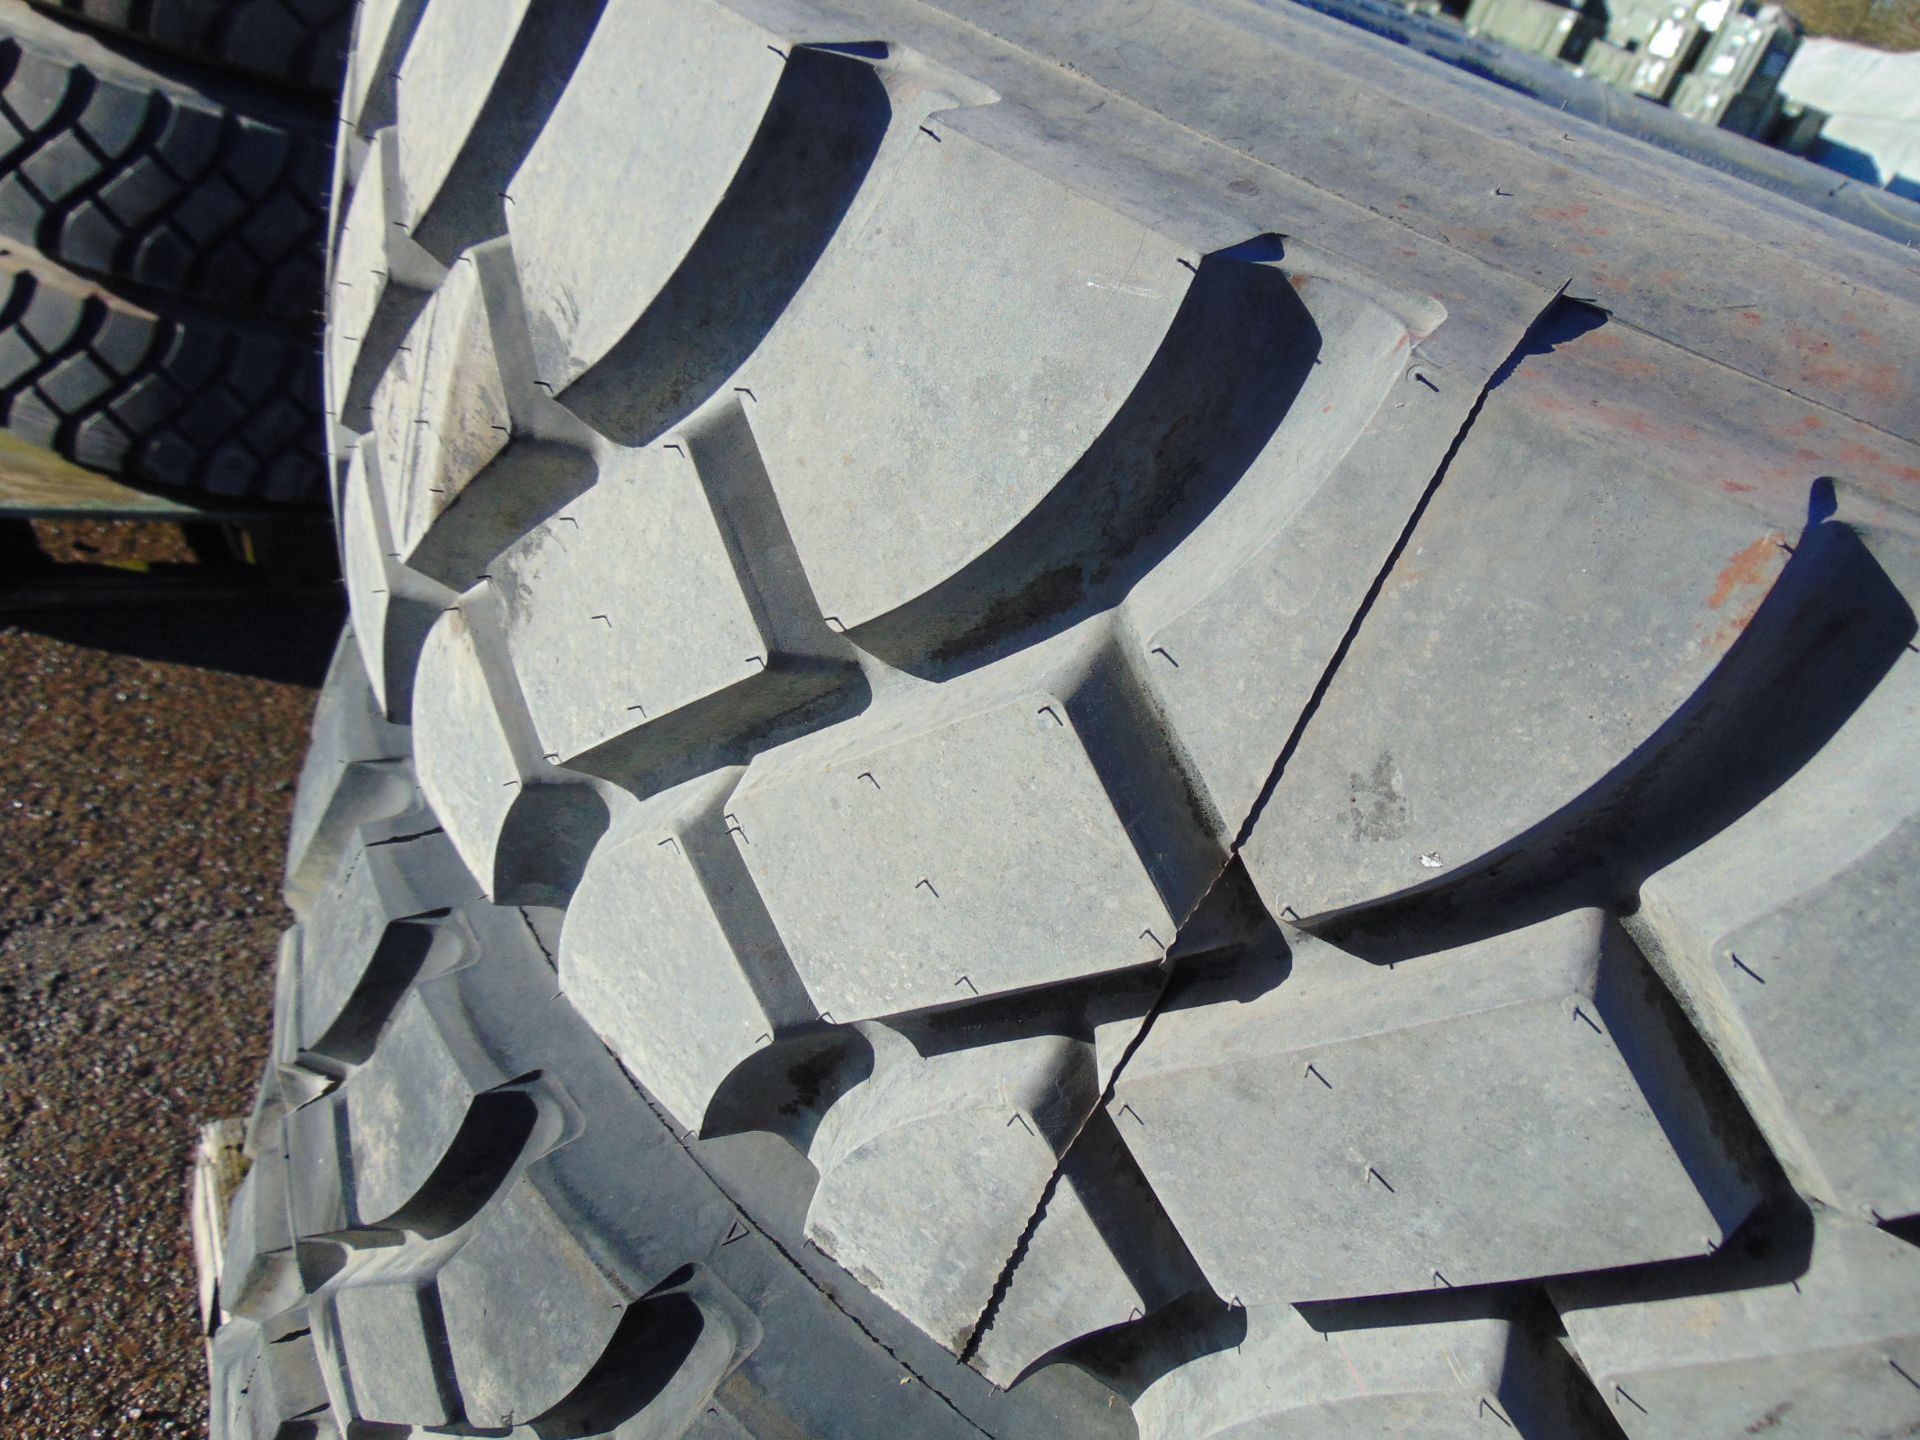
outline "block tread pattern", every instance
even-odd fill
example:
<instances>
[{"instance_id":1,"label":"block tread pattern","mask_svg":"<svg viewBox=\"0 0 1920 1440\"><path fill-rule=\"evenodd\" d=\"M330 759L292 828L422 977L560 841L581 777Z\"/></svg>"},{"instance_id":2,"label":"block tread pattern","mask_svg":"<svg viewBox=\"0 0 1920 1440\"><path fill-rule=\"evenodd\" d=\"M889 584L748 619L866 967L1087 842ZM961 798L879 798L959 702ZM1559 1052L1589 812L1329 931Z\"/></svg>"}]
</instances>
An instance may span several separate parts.
<instances>
[{"instance_id":1,"label":"block tread pattern","mask_svg":"<svg viewBox=\"0 0 1920 1440\"><path fill-rule=\"evenodd\" d=\"M0 231L74 268L244 311L264 311L307 320L320 285L328 152L322 137L274 119L244 114L175 85L143 84L140 76L57 53L36 33L0 43Z\"/></svg>"},{"instance_id":2,"label":"block tread pattern","mask_svg":"<svg viewBox=\"0 0 1920 1440\"><path fill-rule=\"evenodd\" d=\"M997 0L814 7L609 0L591 37L503 3L487 63L451 70L452 0L378 41L405 79L377 101L333 302L357 637L368 671L316 743L355 767L392 765L416 782L373 797L313 767L302 843L261 1144L284 1157L301 1298L253 1259L250 1325L278 1302L313 1323L330 1424L589 1435L782 1434L1628 1436L1726 1432L1829 1412L1844 1385L1884 1430L1920 1423L1906 1152L1870 1140L1909 1122L1911 1078L1883 1038L1836 1056L1746 992L1837 931L1863 984L1898 988L1914 799L1887 747L1911 761L1920 443L1887 427L1900 380L1781 388L1826 340L1739 333L1651 287L1610 312L1516 262L1492 232L1423 230L1420 199L1467 183L1431 166L1395 220L1335 197L1326 138L1160 58L1247 46L1318 95L1383 59L1363 40L1217 0L1153 10L1120 50ZM1830 241L1888 314L1920 314L1913 274L1861 236L1705 188L1687 214L1749 243ZM1650 162L1608 140L1556 181L1604 230L1647 204ZM1430 123L1504 152L1493 98L1432 92ZM817 177L769 260L766 177L795 164ZM1811 1064L1836 1072L1833 1103L1795 1105ZM644 90L659 134L605 101ZM658 221L599 239L644 194ZM706 322L696 353L664 351L661 337ZM502 99L523 75L537 116Z\"/></svg>"},{"instance_id":3,"label":"block tread pattern","mask_svg":"<svg viewBox=\"0 0 1920 1440\"><path fill-rule=\"evenodd\" d=\"M187 489L222 497L302 503L319 495L324 471L313 440L320 430L318 360L306 347L276 331L234 326L201 311L180 319L154 313L48 267L7 267L8 291L0 313L0 420L10 431L84 465L122 475L133 483Z\"/></svg>"},{"instance_id":4,"label":"block tread pattern","mask_svg":"<svg viewBox=\"0 0 1920 1440\"><path fill-rule=\"evenodd\" d=\"M355 6L352 0L37 0L46 8L102 31L127 37L201 63L220 66L331 98L338 93Z\"/></svg>"}]
</instances>

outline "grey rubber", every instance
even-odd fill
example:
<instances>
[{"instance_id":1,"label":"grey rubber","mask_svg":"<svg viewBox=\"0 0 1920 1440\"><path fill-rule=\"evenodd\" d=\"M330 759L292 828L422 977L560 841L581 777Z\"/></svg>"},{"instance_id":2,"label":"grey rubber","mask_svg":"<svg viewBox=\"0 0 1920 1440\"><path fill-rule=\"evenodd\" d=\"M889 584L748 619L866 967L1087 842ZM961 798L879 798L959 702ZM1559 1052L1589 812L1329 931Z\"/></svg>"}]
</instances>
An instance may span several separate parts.
<instances>
[{"instance_id":1,"label":"grey rubber","mask_svg":"<svg viewBox=\"0 0 1920 1440\"><path fill-rule=\"evenodd\" d=\"M247 1292L215 1340L216 1392L304 1324L327 1403L273 1423L346 1434L1014 1436L1825 1436L1838 1412L1888 1436L1920 1424L1910 926L1915 910L1920 274L1905 250L1308 16L1221 0L1051 17L1012 0L834 6L620 0L579 11L433 1L367 7L349 69L327 366L354 643L337 660L298 805L272 1059L249 1137L262 1177L230 1227ZM221 1435L283 1433L237 1409ZM285 1176L285 1229L256 1216Z\"/></svg>"},{"instance_id":2,"label":"grey rubber","mask_svg":"<svg viewBox=\"0 0 1920 1440\"><path fill-rule=\"evenodd\" d=\"M44 7L106 33L123 36L197 62L230 68L257 78L334 97L339 91L353 9L352 0L35 0Z\"/></svg>"}]
</instances>

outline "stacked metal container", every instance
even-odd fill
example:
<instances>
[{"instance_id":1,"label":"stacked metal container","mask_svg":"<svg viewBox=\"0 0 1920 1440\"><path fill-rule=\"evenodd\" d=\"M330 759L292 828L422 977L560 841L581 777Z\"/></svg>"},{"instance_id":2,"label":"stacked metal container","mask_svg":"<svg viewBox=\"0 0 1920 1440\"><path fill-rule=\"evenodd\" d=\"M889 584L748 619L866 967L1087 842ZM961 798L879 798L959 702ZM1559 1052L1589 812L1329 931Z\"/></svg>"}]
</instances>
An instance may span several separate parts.
<instances>
[{"instance_id":1,"label":"stacked metal container","mask_svg":"<svg viewBox=\"0 0 1920 1440\"><path fill-rule=\"evenodd\" d=\"M1548 58L1575 62L1601 28L1600 17L1581 4L1563 4L1556 0L1472 0L1464 20L1469 31Z\"/></svg>"},{"instance_id":2,"label":"stacked metal container","mask_svg":"<svg viewBox=\"0 0 1920 1440\"><path fill-rule=\"evenodd\" d=\"M1725 16L1691 72L1684 77L1672 97L1673 108L1682 115L1758 138L1766 138L1775 129L1783 103L1776 87L1801 39L1796 21L1777 4L1747 7Z\"/></svg>"},{"instance_id":3,"label":"stacked metal container","mask_svg":"<svg viewBox=\"0 0 1920 1440\"><path fill-rule=\"evenodd\" d=\"M1571 66L1612 86L1671 107L1690 118L1766 141L1780 128L1794 149L1803 152L1818 128L1819 113L1784 115L1777 84L1800 40L1799 23L1781 5L1754 0L1472 0L1463 19L1468 31Z\"/></svg>"}]
</instances>

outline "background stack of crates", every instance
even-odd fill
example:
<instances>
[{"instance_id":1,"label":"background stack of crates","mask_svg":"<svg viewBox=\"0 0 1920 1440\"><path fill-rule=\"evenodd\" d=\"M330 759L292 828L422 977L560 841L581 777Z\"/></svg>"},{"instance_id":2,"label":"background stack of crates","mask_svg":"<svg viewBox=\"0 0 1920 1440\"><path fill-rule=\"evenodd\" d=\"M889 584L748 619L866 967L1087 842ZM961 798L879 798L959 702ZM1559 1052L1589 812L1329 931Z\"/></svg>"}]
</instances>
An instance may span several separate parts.
<instances>
[{"instance_id":1,"label":"background stack of crates","mask_svg":"<svg viewBox=\"0 0 1920 1440\"><path fill-rule=\"evenodd\" d=\"M1788 105L1778 93L1778 82L1801 39L1801 27L1792 14L1778 5L1752 0L1521 0L1472 0L1464 19L1469 31L1575 67L1617 88L1669 106L1687 117L1803 153L1819 133L1820 113Z\"/></svg>"}]
</instances>

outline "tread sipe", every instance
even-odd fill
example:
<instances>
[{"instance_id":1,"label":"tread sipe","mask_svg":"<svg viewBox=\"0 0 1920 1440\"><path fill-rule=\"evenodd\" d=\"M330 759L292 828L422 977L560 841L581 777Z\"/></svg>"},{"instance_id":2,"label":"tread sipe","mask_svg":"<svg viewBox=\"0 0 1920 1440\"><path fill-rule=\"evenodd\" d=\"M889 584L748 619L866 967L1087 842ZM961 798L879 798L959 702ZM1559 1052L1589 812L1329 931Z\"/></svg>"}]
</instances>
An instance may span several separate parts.
<instances>
[{"instance_id":1,"label":"tread sipe","mask_svg":"<svg viewBox=\"0 0 1920 1440\"><path fill-rule=\"evenodd\" d=\"M1005 0L616 0L579 5L368 5L350 58L326 359L352 631L327 684L296 809L272 1046L232 1223L213 1356L217 1435L1440 1437L1675 1440L1744 1433L1904 1435L1920 1425L1920 1119L1911 925L1920 904L1920 271L1908 251L1294 11L1224 0L1054 11Z\"/></svg>"}]
</instances>

